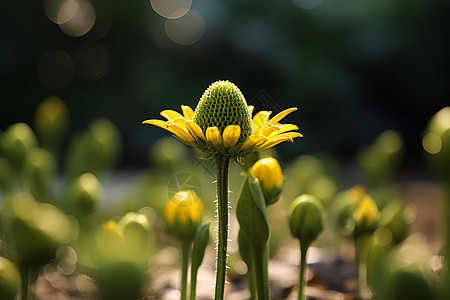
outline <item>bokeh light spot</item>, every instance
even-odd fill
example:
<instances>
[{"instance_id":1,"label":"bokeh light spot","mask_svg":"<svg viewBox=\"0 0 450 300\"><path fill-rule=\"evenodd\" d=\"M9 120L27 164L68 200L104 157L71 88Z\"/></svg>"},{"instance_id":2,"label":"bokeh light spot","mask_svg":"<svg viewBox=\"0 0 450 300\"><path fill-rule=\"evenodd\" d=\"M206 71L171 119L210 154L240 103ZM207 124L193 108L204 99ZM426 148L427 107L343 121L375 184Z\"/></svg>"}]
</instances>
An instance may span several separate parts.
<instances>
[{"instance_id":1,"label":"bokeh light spot","mask_svg":"<svg viewBox=\"0 0 450 300\"><path fill-rule=\"evenodd\" d=\"M66 34L73 37L78 37L83 35L90 31L94 25L96 20L96 12L94 8L91 3L85 0L69 0L62 5L59 13L58 14L58 20L62 23L59 23L60 29ZM66 15L71 17L70 19L66 20L67 19ZM71 3L75 1L76 5ZM70 15L74 12L73 16Z\"/></svg>"},{"instance_id":2,"label":"bokeh light spot","mask_svg":"<svg viewBox=\"0 0 450 300\"><path fill-rule=\"evenodd\" d=\"M164 17L170 19L176 19L181 17L188 13L190 9L192 4L192 0L150 0L151 5L155 12Z\"/></svg>"},{"instance_id":3,"label":"bokeh light spot","mask_svg":"<svg viewBox=\"0 0 450 300\"><path fill-rule=\"evenodd\" d=\"M40 59L37 65L37 75L39 79L43 86L50 89L59 89L63 87L68 84L71 80L73 76L74 72L74 64L71 57L65 51L61 50L50 50L45 53Z\"/></svg>"},{"instance_id":4,"label":"bokeh light spot","mask_svg":"<svg viewBox=\"0 0 450 300\"><path fill-rule=\"evenodd\" d=\"M67 0L60 5L57 15L57 19L55 23L60 24L62 24L66 23L70 21L74 18L78 11L80 7L79 2L76 0Z\"/></svg>"},{"instance_id":5,"label":"bokeh light spot","mask_svg":"<svg viewBox=\"0 0 450 300\"><path fill-rule=\"evenodd\" d=\"M431 133L426 134L422 140L423 147L428 153L432 154L436 154L440 152L442 147L442 141L439 135L436 134L431 132Z\"/></svg>"},{"instance_id":6,"label":"bokeh light spot","mask_svg":"<svg viewBox=\"0 0 450 300\"><path fill-rule=\"evenodd\" d=\"M189 45L194 43L198 41L202 36L204 32L205 26L205 22L203 18L199 13L194 10L190 10L188 13L181 18L177 19L168 19L165 23L165 27L166 33L171 40L178 44L185 45Z\"/></svg>"}]
</instances>

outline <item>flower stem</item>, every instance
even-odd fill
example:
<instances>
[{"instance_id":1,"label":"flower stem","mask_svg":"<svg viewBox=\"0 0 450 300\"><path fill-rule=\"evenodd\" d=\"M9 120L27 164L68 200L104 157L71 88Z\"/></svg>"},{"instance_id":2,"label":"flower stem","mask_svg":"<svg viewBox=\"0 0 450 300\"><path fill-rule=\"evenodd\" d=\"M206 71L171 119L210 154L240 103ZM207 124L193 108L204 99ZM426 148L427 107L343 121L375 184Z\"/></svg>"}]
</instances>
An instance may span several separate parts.
<instances>
[{"instance_id":1,"label":"flower stem","mask_svg":"<svg viewBox=\"0 0 450 300\"><path fill-rule=\"evenodd\" d=\"M218 228L216 271L215 299L224 299L224 292L226 276L227 251L228 237L228 209L229 205L228 198L228 181L229 157L218 154L215 156L215 160L217 183L217 206Z\"/></svg>"},{"instance_id":2,"label":"flower stem","mask_svg":"<svg viewBox=\"0 0 450 300\"><path fill-rule=\"evenodd\" d=\"M306 260L306 256L308 248L308 246L307 245L303 246L300 242L300 252L301 250L300 257L299 275L298 288L298 300L302 300L305 299L304 290L305 285L305 281L304 276L305 278Z\"/></svg>"},{"instance_id":3,"label":"flower stem","mask_svg":"<svg viewBox=\"0 0 450 300\"><path fill-rule=\"evenodd\" d=\"M180 300L186 300L187 294L187 280L189 260L191 242L182 241L182 267L181 288L181 295Z\"/></svg>"}]
</instances>

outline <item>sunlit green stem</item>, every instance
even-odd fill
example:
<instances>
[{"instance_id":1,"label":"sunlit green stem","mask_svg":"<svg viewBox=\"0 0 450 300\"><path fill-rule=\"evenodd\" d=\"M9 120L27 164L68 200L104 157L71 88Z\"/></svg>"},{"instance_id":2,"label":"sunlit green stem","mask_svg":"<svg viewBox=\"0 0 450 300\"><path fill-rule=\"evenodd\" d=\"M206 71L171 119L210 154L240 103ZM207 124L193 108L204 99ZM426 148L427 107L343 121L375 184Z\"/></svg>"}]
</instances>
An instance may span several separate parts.
<instances>
[{"instance_id":1,"label":"sunlit green stem","mask_svg":"<svg viewBox=\"0 0 450 300\"><path fill-rule=\"evenodd\" d=\"M188 267L189 263L190 250L191 246L191 242L183 241L182 244L182 264L181 285L181 295L180 300L186 300L187 294Z\"/></svg>"},{"instance_id":2,"label":"sunlit green stem","mask_svg":"<svg viewBox=\"0 0 450 300\"><path fill-rule=\"evenodd\" d=\"M301 250L300 257L299 275L298 286L298 300L304 300L305 298L304 292L305 284L305 277L306 261L306 257L307 251L309 247L308 245L302 245L302 243L300 243L300 252Z\"/></svg>"},{"instance_id":3,"label":"sunlit green stem","mask_svg":"<svg viewBox=\"0 0 450 300\"><path fill-rule=\"evenodd\" d=\"M252 259L251 268L251 272L253 275L254 287L252 288L256 289L256 295L257 295L256 299L261 300L269 300L269 291L268 274L267 265L268 267L267 258L267 247L262 251L259 249L255 249L255 247L252 247L253 252L251 257Z\"/></svg>"},{"instance_id":4,"label":"sunlit green stem","mask_svg":"<svg viewBox=\"0 0 450 300\"><path fill-rule=\"evenodd\" d=\"M218 154L215 156L215 160L217 183L217 212L218 224L217 235L218 233L217 248L216 274L215 299L224 299L224 292L226 277L227 250L228 238L228 209L229 205L228 198L228 181L229 157Z\"/></svg>"},{"instance_id":5,"label":"sunlit green stem","mask_svg":"<svg viewBox=\"0 0 450 300\"><path fill-rule=\"evenodd\" d=\"M363 299L366 294L368 286L367 285L367 260L365 256L366 254L366 249L368 242L370 236L367 234L363 234L356 238L355 239L355 261L356 273L358 285L358 289L360 294Z\"/></svg>"}]
</instances>

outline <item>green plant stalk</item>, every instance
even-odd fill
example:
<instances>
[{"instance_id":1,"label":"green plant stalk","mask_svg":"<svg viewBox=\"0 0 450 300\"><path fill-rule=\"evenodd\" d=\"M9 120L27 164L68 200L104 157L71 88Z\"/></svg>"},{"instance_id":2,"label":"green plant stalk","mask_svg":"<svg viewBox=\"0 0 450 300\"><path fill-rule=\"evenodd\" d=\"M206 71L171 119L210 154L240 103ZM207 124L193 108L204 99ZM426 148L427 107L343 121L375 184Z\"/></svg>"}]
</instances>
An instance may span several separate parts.
<instances>
[{"instance_id":1,"label":"green plant stalk","mask_svg":"<svg viewBox=\"0 0 450 300\"><path fill-rule=\"evenodd\" d=\"M300 257L299 275L298 286L298 300L304 300L305 298L304 291L305 285L305 281L304 276L305 278L306 260L306 256L309 245L304 245L304 247L300 241L300 252L301 250Z\"/></svg>"},{"instance_id":2,"label":"green plant stalk","mask_svg":"<svg viewBox=\"0 0 450 300\"><path fill-rule=\"evenodd\" d=\"M193 242L189 241L182 241L182 264L181 285L181 295L180 300L186 300L187 294L187 290L188 270L189 260L191 244Z\"/></svg>"},{"instance_id":3,"label":"green plant stalk","mask_svg":"<svg viewBox=\"0 0 450 300\"><path fill-rule=\"evenodd\" d=\"M21 285L21 299L24 300L28 300L29 279L30 275L29 270L28 268L22 268L20 269Z\"/></svg>"},{"instance_id":4,"label":"green plant stalk","mask_svg":"<svg viewBox=\"0 0 450 300\"><path fill-rule=\"evenodd\" d=\"M358 286L358 290L361 296L365 296L364 295L368 288L367 283L367 268L366 257L364 257L368 241L370 237L368 234L363 234L356 238L355 239L355 263L357 280Z\"/></svg>"},{"instance_id":5,"label":"green plant stalk","mask_svg":"<svg viewBox=\"0 0 450 300\"><path fill-rule=\"evenodd\" d=\"M256 295L256 299L261 300L269 300L269 293L268 272L267 268L268 264L267 259L268 258L267 251L267 243L264 251L259 251L256 247L252 247L252 253L251 260L252 258L251 267L251 273L253 278L252 280L254 285L253 289L255 289Z\"/></svg>"},{"instance_id":6,"label":"green plant stalk","mask_svg":"<svg viewBox=\"0 0 450 300\"><path fill-rule=\"evenodd\" d=\"M227 253L228 235L228 209L229 205L228 198L228 181L229 161L229 157L218 154L215 157L215 162L217 182L217 215L218 221L217 236L218 234L217 243L216 275L215 299L224 299L224 292L226 276Z\"/></svg>"},{"instance_id":7,"label":"green plant stalk","mask_svg":"<svg viewBox=\"0 0 450 300\"><path fill-rule=\"evenodd\" d=\"M31 289L31 285L35 282L38 276L39 272L39 268L36 269L28 266L21 266L19 269L20 273L21 283L21 300L31 300L35 299L34 291Z\"/></svg>"},{"instance_id":8,"label":"green plant stalk","mask_svg":"<svg viewBox=\"0 0 450 300\"><path fill-rule=\"evenodd\" d=\"M198 272L192 268L191 270L191 274L190 291L190 300L195 300L196 292L197 278L197 274Z\"/></svg>"}]
</instances>

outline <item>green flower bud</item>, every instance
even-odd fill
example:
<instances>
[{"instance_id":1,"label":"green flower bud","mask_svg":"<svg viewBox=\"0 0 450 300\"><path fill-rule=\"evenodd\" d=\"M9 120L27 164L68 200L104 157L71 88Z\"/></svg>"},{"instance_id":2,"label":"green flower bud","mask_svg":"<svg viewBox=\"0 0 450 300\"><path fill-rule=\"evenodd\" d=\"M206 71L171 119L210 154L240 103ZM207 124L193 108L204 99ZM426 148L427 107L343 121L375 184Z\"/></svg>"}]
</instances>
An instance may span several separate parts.
<instances>
[{"instance_id":1,"label":"green flower bud","mask_svg":"<svg viewBox=\"0 0 450 300\"><path fill-rule=\"evenodd\" d=\"M280 166L278 162L275 158L269 157L258 160L252 167L250 171L254 177L258 179L261 185L265 200L267 206L273 204L278 200L281 193L283 182L283 174Z\"/></svg>"},{"instance_id":2,"label":"green flower bud","mask_svg":"<svg viewBox=\"0 0 450 300\"><path fill-rule=\"evenodd\" d=\"M96 208L101 197L103 192L103 188L96 176L91 173L85 173L70 183L68 190L68 198L69 206L73 211L73 212L79 216L85 216L92 213Z\"/></svg>"},{"instance_id":3,"label":"green flower bud","mask_svg":"<svg viewBox=\"0 0 450 300\"><path fill-rule=\"evenodd\" d=\"M313 196L308 194L304 194L296 198L291 205L289 209L289 225L292 235L300 240L302 247L307 247L316 239L323 229L323 207L319 200Z\"/></svg>"},{"instance_id":4,"label":"green flower bud","mask_svg":"<svg viewBox=\"0 0 450 300\"><path fill-rule=\"evenodd\" d=\"M13 171L10 163L6 158L0 157L0 188L1 190L4 195L8 193L11 188L12 184Z\"/></svg>"},{"instance_id":5,"label":"green flower bud","mask_svg":"<svg viewBox=\"0 0 450 300\"><path fill-rule=\"evenodd\" d=\"M147 217L143 214L133 212L129 212L118 222L122 230L125 242L129 246L128 248L133 252L132 254L136 256L145 257L146 248L147 250L150 234L150 225Z\"/></svg>"},{"instance_id":6,"label":"green flower bud","mask_svg":"<svg viewBox=\"0 0 450 300\"><path fill-rule=\"evenodd\" d=\"M408 235L410 226L413 222L415 218L415 214L413 210L409 208L405 208L404 204L400 201L392 201L387 204L387 206L381 211L380 224L391 231L392 235L392 239L395 244L397 244L404 240Z\"/></svg>"},{"instance_id":7,"label":"green flower bud","mask_svg":"<svg viewBox=\"0 0 450 300\"><path fill-rule=\"evenodd\" d=\"M42 148L35 148L30 151L27 156L25 166L28 177L30 188L29 186L31 192L36 199L41 202L52 202L53 198L53 194L52 187L57 171L57 167L55 159L51 153L46 150Z\"/></svg>"},{"instance_id":8,"label":"green flower bud","mask_svg":"<svg viewBox=\"0 0 450 300\"><path fill-rule=\"evenodd\" d=\"M428 157L432 167L436 174L444 180L450 182L450 171L449 173L450 165L450 106L447 106L435 114L430 120L422 141L424 149L428 153Z\"/></svg>"},{"instance_id":9,"label":"green flower bud","mask_svg":"<svg viewBox=\"0 0 450 300\"><path fill-rule=\"evenodd\" d=\"M4 258L0 256L0 299L9 300L14 300L19 291L20 283L20 275L16 265Z\"/></svg>"},{"instance_id":10,"label":"green flower bud","mask_svg":"<svg viewBox=\"0 0 450 300\"><path fill-rule=\"evenodd\" d=\"M181 240L186 241L192 241L195 235L197 229L201 222L202 215L204 210L204 206L202 202L195 192L190 190L177 192L167 203L164 208L164 218L169 232L173 234Z\"/></svg>"},{"instance_id":11,"label":"green flower bud","mask_svg":"<svg viewBox=\"0 0 450 300\"><path fill-rule=\"evenodd\" d=\"M185 146L178 141L170 137L165 137L156 141L152 146L150 150L150 159L156 166L169 172L173 172L183 164L189 159L189 153Z\"/></svg>"},{"instance_id":12,"label":"green flower bud","mask_svg":"<svg viewBox=\"0 0 450 300\"><path fill-rule=\"evenodd\" d=\"M228 81L216 81L209 86L202 96L196 108L193 120L201 129L206 134L207 129L210 127L217 127L220 133L222 134L227 126L232 125L238 125L241 130L241 134L237 143L240 143L246 140L252 133L252 121L245 98L237 86Z\"/></svg>"},{"instance_id":13,"label":"green flower bud","mask_svg":"<svg viewBox=\"0 0 450 300\"><path fill-rule=\"evenodd\" d=\"M5 235L8 245L14 250L17 257L17 263L21 266L27 265L40 266L54 257L56 249L62 245L74 241L78 235L78 224L75 219L66 215L52 205L45 203L38 203L29 193L19 193L5 198L5 206L2 215L2 229Z\"/></svg>"},{"instance_id":14,"label":"green flower bud","mask_svg":"<svg viewBox=\"0 0 450 300\"><path fill-rule=\"evenodd\" d=\"M95 159L99 161L97 163L99 166L100 171L104 171L112 166L116 160L120 150L121 138L120 133L116 126L112 122L107 119L103 118L98 118L91 123L89 127L89 131L92 136L94 140L95 152L94 151Z\"/></svg>"},{"instance_id":15,"label":"green flower bud","mask_svg":"<svg viewBox=\"0 0 450 300\"><path fill-rule=\"evenodd\" d=\"M35 118L35 124L38 135L44 147L48 149L56 150L57 145L68 127L69 121L69 113L67 108L61 98L55 96L51 96L44 99L39 105L36 111Z\"/></svg>"},{"instance_id":16,"label":"green flower bud","mask_svg":"<svg viewBox=\"0 0 450 300\"><path fill-rule=\"evenodd\" d=\"M22 168L25 158L28 152L33 148L37 146L37 140L35 135L31 128L27 124L23 123L17 123L8 127L6 131L2 137L2 147L6 155L14 167Z\"/></svg>"}]
</instances>

